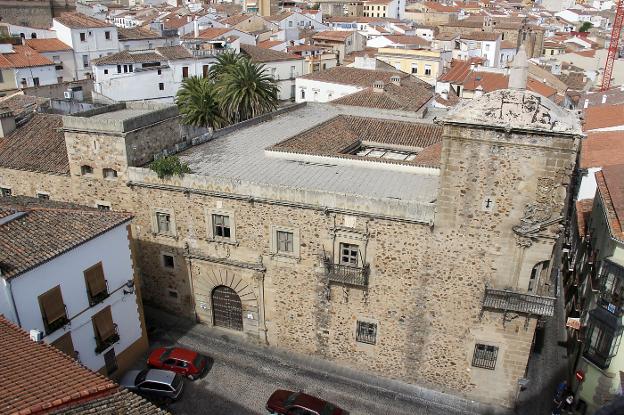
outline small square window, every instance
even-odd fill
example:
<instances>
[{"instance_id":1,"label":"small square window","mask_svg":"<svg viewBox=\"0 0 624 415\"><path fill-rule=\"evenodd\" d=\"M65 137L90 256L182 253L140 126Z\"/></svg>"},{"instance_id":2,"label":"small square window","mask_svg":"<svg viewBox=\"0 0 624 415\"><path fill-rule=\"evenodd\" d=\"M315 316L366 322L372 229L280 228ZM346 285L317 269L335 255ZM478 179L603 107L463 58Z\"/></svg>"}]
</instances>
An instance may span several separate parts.
<instances>
[{"instance_id":1,"label":"small square window","mask_svg":"<svg viewBox=\"0 0 624 415\"><path fill-rule=\"evenodd\" d=\"M174 261L174 257L170 255L165 254L164 253L162 257L163 259L163 266L166 268L174 268L175 266Z\"/></svg>"},{"instance_id":2,"label":"small square window","mask_svg":"<svg viewBox=\"0 0 624 415\"><path fill-rule=\"evenodd\" d=\"M12 196L12 189L8 188L6 188L2 187L1 189L0 187L0 196L5 197L7 197Z\"/></svg>"},{"instance_id":3,"label":"small square window","mask_svg":"<svg viewBox=\"0 0 624 415\"><path fill-rule=\"evenodd\" d=\"M105 38L106 40L110 40L111 38L111 32L109 31L105 31Z\"/></svg>"},{"instance_id":4,"label":"small square window","mask_svg":"<svg viewBox=\"0 0 624 415\"><path fill-rule=\"evenodd\" d=\"M161 75L162 74L162 70L160 69L158 69L157 72L158 75Z\"/></svg>"},{"instance_id":5,"label":"small square window","mask_svg":"<svg viewBox=\"0 0 624 415\"><path fill-rule=\"evenodd\" d=\"M497 357L498 347L489 345L481 344L476 344L475 346L472 363L472 366L491 370L495 369Z\"/></svg>"},{"instance_id":6,"label":"small square window","mask_svg":"<svg viewBox=\"0 0 624 415\"><path fill-rule=\"evenodd\" d=\"M113 179L117 177L117 171L113 169L109 168L104 168L103 171L103 177L106 179Z\"/></svg>"},{"instance_id":7,"label":"small square window","mask_svg":"<svg viewBox=\"0 0 624 415\"><path fill-rule=\"evenodd\" d=\"M292 232L282 231L277 231L277 251L285 253L294 253L294 236Z\"/></svg>"},{"instance_id":8,"label":"small square window","mask_svg":"<svg viewBox=\"0 0 624 415\"><path fill-rule=\"evenodd\" d=\"M85 42L86 40L86 34L83 32L82 31L79 35L80 37L80 41Z\"/></svg>"},{"instance_id":9,"label":"small square window","mask_svg":"<svg viewBox=\"0 0 624 415\"><path fill-rule=\"evenodd\" d=\"M83 165L82 167L81 165L81 174L84 175L92 174L93 173L93 169L91 166L87 165Z\"/></svg>"},{"instance_id":10,"label":"small square window","mask_svg":"<svg viewBox=\"0 0 624 415\"><path fill-rule=\"evenodd\" d=\"M108 74L108 72L109 74L108 69L104 69L103 73L104 71L104 74Z\"/></svg>"},{"instance_id":11,"label":"small square window","mask_svg":"<svg viewBox=\"0 0 624 415\"><path fill-rule=\"evenodd\" d=\"M110 211L111 209L112 208L108 205L101 204L97 204L96 206L98 210L103 211Z\"/></svg>"},{"instance_id":12,"label":"small square window","mask_svg":"<svg viewBox=\"0 0 624 415\"><path fill-rule=\"evenodd\" d=\"M372 344L376 344L377 324L369 322L357 321L357 326L356 341L361 343Z\"/></svg>"},{"instance_id":13,"label":"small square window","mask_svg":"<svg viewBox=\"0 0 624 415\"><path fill-rule=\"evenodd\" d=\"M164 83L159 83L158 86L160 91L164 90Z\"/></svg>"},{"instance_id":14,"label":"small square window","mask_svg":"<svg viewBox=\"0 0 624 415\"><path fill-rule=\"evenodd\" d=\"M340 243L340 265L346 265L356 267L358 263L359 246L354 244Z\"/></svg>"},{"instance_id":15,"label":"small square window","mask_svg":"<svg viewBox=\"0 0 624 415\"><path fill-rule=\"evenodd\" d=\"M156 214L156 220L158 234L159 233L169 234L171 230L171 219L170 215L166 213L159 212L157 213Z\"/></svg>"},{"instance_id":16,"label":"small square window","mask_svg":"<svg viewBox=\"0 0 624 415\"><path fill-rule=\"evenodd\" d=\"M49 194L45 193L37 193L37 198L43 200L49 200L50 198Z\"/></svg>"},{"instance_id":17,"label":"small square window","mask_svg":"<svg viewBox=\"0 0 624 415\"><path fill-rule=\"evenodd\" d=\"M229 216L222 215L216 214L212 214L213 228L213 234L215 238L225 238L229 239L231 235L230 221Z\"/></svg>"}]
</instances>

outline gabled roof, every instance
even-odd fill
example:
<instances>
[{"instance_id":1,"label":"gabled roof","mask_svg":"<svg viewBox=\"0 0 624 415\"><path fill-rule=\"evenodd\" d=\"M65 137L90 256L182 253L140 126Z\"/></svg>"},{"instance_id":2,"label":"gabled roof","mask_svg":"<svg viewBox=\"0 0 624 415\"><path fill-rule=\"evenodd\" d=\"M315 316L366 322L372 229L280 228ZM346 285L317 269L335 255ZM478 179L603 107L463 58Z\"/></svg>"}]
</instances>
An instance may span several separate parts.
<instances>
[{"instance_id":1,"label":"gabled roof","mask_svg":"<svg viewBox=\"0 0 624 415\"><path fill-rule=\"evenodd\" d=\"M300 56L282 52L250 45L245 44L241 44L240 48L241 52L249 56L252 61L258 63L264 63L280 61L297 60L304 59Z\"/></svg>"},{"instance_id":2,"label":"gabled roof","mask_svg":"<svg viewBox=\"0 0 624 415\"><path fill-rule=\"evenodd\" d=\"M276 46L281 45L287 43L287 41L275 40L264 40L266 41L259 42L257 46L264 49L270 49Z\"/></svg>"},{"instance_id":3,"label":"gabled roof","mask_svg":"<svg viewBox=\"0 0 624 415\"><path fill-rule=\"evenodd\" d=\"M67 13L63 13L59 16L54 18L58 22L67 27L77 29L100 28L104 28L109 27L114 28L115 26L106 22L81 13L75 12L69 12Z\"/></svg>"},{"instance_id":4,"label":"gabled roof","mask_svg":"<svg viewBox=\"0 0 624 415\"><path fill-rule=\"evenodd\" d=\"M367 88L372 86L374 82L379 81L386 83L390 83L392 77L398 76L401 78L401 82L405 79L410 77L411 75L402 72L392 71L387 71L363 69L344 66L338 66L323 71L311 73L300 78L338 84L353 85Z\"/></svg>"},{"instance_id":5,"label":"gabled roof","mask_svg":"<svg viewBox=\"0 0 624 415\"><path fill-rule=\"evenodd\" d=\"M395 44L405 45L409 46L426 47L430 46L430 42L426 40L419 36L407 35L386 35L382 36L389 40Z\"/></svg>"},{"instance_id":6,"label":"gabled roof","mask_svg":"<svg viewBox=\"0 0 624 415\"><path fill-rule=\"evenodd\" d=\"M417 112L432 99L433 93L432 87L428 84L416 78L404 78L399 85L392 83L384 84L383 91L373 88L372 86L361 91L350 94L332 101L332 103L337 104L380 109L410 111Z\"/></svg>"},{"instance_id":7,"label":"gabled roof","mask_svg":"<svg viewBox=\"0 0 624 415\"><path fill-rule=\"evenodd\" d=\"M311 37L315 40L322 40L339 41L343 42L355 33L354 31L335 31L330 30L326 31L320 32Z\"/></svg>"},{"instance_id":8,"label":"gabled roof","mask_svg":"<svg viewBox=\"0 0 624 415\"><path fill-rule=\"evenodd\" d=\"M59 207L53 202L49 204L42 202L38 205L33 205L28 198L0 197L0 211L16 216L13 220L7 220L6 215L0 222L0 262L1 276L7 280L17 277L23 273L51 260L76 247L114 228L131 220L132 215L127 213L106 211L83 207Z\"/></svg>"},{"instance_id":9,"label":"gabled roof","mask_svg":"<svg viewBox=\"0 0 624 415\"><path fill-rule=\"evenodd\" d=\"M52 61L30 47L22 45L14 45L13 48L14 51L10 53L4 53L0 54L0 68L21 68L54 65Z\"/></svg>"},{"instance_id":10,"label":"gabled roof","mask_svg":"<svg viewBox=\"0 0 624 415\"><path fill-rule=\"evenodd\" d=\"M293 12L287 11L283 11L275 15L271 15L266 17L265 19L272 22L278 22L283 20L293 15L295 13Z\"/></svg>"},{"instance_id":11,"label":"gabled roof","mask_svg":"<svg viewBox=\"0 0 624 415\"><path fill-rule=\"evenodd\" d=\"M25 124L20 126L6 137L0 140L0 167L11 169L57 174L69 174L69 165L64 134L61 130L62 124L62 117L58 115L35 113Z\"/></svg>"},{"instance_id":12,"label":"gabled roof","mask_svg":"<svg viewBox=\"0 0 624 415\"><path fill-rule=\"evenodd\" d=\"M250 19L254 17L259 17L259 16L251 14L238 14L240 15L236 15L230 16L224 19L220 20L220 22L226 25L234 26L239 24L246 20Z\"/></svg>"},{"instance_id":13,"label":"gabled roof","mask_svg":"<svg viewBox=\"0 0 624 415\"><path fill-rule=\"evenodd\" d=\"M73 49L68 45L67 45L58 39L54 38L48 39L25 39L26 46L27 46L38 52L43 52L66 51L70 51Z\"/></svg>"},{"instance_id":14,"label":"gabled roof","mask_svg":"<svg viewBox=\"0 0 624 415\"><path fill-rule=\"evenodd\" d=\"M92 60L92 65L109 65L131 63L145 63L159 61L163 59L162 56L153 51L130 52L125 50L117 53Z\"/></svg>"},{"instance_id":15,"label":"gabled roof","mask_svg":"<svg viewBox=\"0 0 624 415\"><path fill-rule=\"evenodd\" d=\"M0 376L0 388L4 391L0 395L0 414L33 414L50 412L57 408L88 399L106 396L115 392L119 388L116 384L102 375L92 372L76 361L50 345L32 341L27 333L0 315Z\"/></svg>"}]
</instances>

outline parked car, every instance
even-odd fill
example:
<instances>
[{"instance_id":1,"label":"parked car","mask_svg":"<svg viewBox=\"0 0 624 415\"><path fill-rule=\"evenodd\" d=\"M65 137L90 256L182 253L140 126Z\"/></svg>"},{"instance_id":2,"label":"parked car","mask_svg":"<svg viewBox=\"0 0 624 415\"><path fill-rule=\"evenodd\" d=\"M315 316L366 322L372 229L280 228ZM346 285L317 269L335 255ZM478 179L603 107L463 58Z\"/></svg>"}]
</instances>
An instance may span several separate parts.
<instances>
[{"instance_id":1,"label":"parked car","mask_svg":"<svg viewBox=\"0 0 624 415\"><path fill-rule=\"evenodd\" d=\"M181 396L184 388L183 380L181 376L171 371L147 368L142 370L132 370L127 372L120 381L120 385L147 398L161 401L170 402L178 400Z\"/></svg>"},{"instance_id":2,"label":"parked car","mask_svg":"<svg viewBox=\"0 0 624 415\"><path fill-rule=\"evenodd\" d=\"M208 366L207 358L194 351L178 347L174 348L158 348L152 351L148 359L147 364L154 368L168 370L172 371L187 377L192 380L201 377Z\"/></svg>"},{"instance_id":3,"label":"parked car","mask_svg":"<svg viewBox=\"0 0 624 415\"><path fill-rule=\"evenodd\" d=\"M315 397L306 394L302 392L296 392L285 390L276 390L267 401L266 408L271 414L288 415L345 415L348 413L335 405Z\"/></svg>"}]
</instances>

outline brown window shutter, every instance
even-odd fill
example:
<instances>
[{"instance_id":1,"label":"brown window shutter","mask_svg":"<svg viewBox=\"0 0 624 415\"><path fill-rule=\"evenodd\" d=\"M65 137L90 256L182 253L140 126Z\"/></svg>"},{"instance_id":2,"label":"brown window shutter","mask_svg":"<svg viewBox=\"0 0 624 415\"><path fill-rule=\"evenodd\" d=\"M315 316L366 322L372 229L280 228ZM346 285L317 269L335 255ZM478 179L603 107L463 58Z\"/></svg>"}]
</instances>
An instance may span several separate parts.
<instances>
[{"instance_id":1,"label":"brown window shutter","mask_svg":"<svg viewBox=\"0 0 624 415\"><path fill-rule=\"evenodd\" d=\"M101 262L84 271L86 283L90 294L93 297L107 290L102 264Z\"/></svg>"},{"instance_id":2,"label":"brown window shutter","mask_svg":"<svg viewBox=\"0 0 624 415\"><path fill-rule=\"evenodd\" d=\"M61 318L66 317L65 306L63 302L60 286L57 286L43 294L39 296L40 303L45 317L48 323L51 323Z\"/></svg>"},{"instance_id":3,"label":"brown window shutter","mask_svg":"<svg viewBox=\"0 0 624 415\"><path fill-rule=\"evenodd\" d=\"M115 333L114 324L112 317L111 311L111 307L108 306L102 310L95 315L94 315L93 319L99 339L103 341L108 339Z\"/></svg>"},{"instance_id":4,"label":"brown window shutter","mask_svg":"<svg viewBox=\"0 0 624 415\"><path fill-rule=\"evenodd\" d=\"M68 332L56 340L51 345L73 358L75 358L75 351L70 331Z\"/></svg>"}]
</instances>

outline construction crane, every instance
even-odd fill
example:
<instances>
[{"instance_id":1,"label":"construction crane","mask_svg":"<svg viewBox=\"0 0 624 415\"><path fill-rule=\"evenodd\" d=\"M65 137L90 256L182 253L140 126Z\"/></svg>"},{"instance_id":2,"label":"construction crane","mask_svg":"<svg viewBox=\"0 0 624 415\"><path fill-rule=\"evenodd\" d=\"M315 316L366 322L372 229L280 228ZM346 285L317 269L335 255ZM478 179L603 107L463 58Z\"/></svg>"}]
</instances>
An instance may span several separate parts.
<instances>
[{"instance_id":1,"label":"construction crane","mask_svg":"<svg viewBox=\"0 0 624 415\"><path fill-rule=\"evenodd\" d=\"M624 0L618 0L615 18L613 23L609 47L602 79L601 91L605 91L609 89L611 82L611 78L615 59L618 52L619 42L624 19Z\"/></svg>"}]
</instances>

